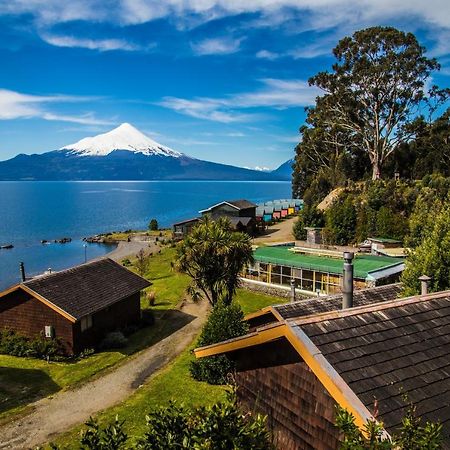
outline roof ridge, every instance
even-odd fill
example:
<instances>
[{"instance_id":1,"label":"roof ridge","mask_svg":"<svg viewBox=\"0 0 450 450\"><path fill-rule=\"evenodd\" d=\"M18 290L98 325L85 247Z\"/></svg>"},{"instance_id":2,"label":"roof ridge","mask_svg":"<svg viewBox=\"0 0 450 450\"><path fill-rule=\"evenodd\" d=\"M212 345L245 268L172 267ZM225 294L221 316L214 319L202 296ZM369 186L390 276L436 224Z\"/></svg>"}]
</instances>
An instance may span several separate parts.
<instances>
[{"instance_id":1,"label":"roof ridge","mask_svg":"<svg viewBox=\"0 0 450 450\"><path fill-rule=\"evenodd\" d=\"M294 302L270 305L270 307L277 308L282 307L286 307L292 305L300 305L304 303L310 302L311 300L320 299L323 301L327 301L329 300L338 298L343 296L342 292L339 293L331 294L324 296L312 296L298 300ZM400 282L395 283L391 283L386 285L371 287L354 291L354 295L357 294L364 293L368 291L372 292L385 289L389 287L397 286L403 284Z\"/></svg>"},{"instance_id":2,"label":"roof ridge","mask_svg":"<svg viewBox=\"0 0 450 450\"><path fill-rule=\"evenodd\" d=\"M431 300L450 296L450 290L449 290L423 295L418 295L371 304L348 308L349 309L342 309L320 313L299 318L286 319L287 322L299 325L320 322L324 320L333 320L356 315L364 313L380 311L392 308Z\"/></svg>"},{"instance_id":3,"label":"roof ridge","mask_svg":"<svg viewBox=\"0 0 450 450\"><path fill-rule=\"evenodd\" d=\"M88 266L98 262L108 260L116 264L121 265L116 262L110 258L106 256L101 256L96 258L80 264L63 269L54 271L53 270L49 273L45 273L37 275L32 278L28 279L25 281L20 283L20 285L24 285L26 286L33 281L45 279L54 276L58 274L70 273L82 267Z\"/></svg>"}]
</instances>

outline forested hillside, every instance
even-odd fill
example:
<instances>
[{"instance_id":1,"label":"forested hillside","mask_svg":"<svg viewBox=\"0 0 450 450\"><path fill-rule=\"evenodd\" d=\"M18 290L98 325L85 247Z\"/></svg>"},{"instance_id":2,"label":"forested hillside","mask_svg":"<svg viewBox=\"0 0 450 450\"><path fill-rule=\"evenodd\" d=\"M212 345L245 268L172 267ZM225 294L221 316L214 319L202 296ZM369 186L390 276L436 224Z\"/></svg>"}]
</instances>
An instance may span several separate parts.
<instances>
[{"instance_id":1,"label":"forested hillside","mask_svg":"<svg viewBox=\"0 0 450 450\"><path fill-rule=\"evenodd\" d=\"M315 106L307 109L307 121L300 129L302 139L296 148L293 178L293 196L305 199L305 208L295 229L298 238L304 237L303 226L324 226L325 240L331 244L345 244L359 242L369 236L397 238L412 246L417 244L416 223L423 212L431 213L437 199L445 199L448 195L450 182L450 110L447 103L450 90L432 84L432 77L441 67L436 59L427 57L425 48L420 45L414 35L386 27L375 27L359 31L341 40L333 51L336 61L330 71L320 72L309 80L310 84L321 89L323 94L317 97ZM339 187L344 188L325 213L315 208L330 191Z\"/></svg>"}]
</instances>

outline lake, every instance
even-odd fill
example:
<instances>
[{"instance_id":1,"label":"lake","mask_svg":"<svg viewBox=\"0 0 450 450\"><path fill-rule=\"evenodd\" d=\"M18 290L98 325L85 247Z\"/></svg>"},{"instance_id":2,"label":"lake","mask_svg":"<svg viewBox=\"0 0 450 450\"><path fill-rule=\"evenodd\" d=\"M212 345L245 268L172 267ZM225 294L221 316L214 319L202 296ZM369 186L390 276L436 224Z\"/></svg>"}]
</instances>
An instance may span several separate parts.
<instances>
[{"instance_id":1,"label":"lake","mask_svg":"<svg viewBox=\"0 0 450 450\"><path fill-rule=\"evenodd\" d=\"M0 249L0 290L19 281L19 263L23 260L28 276L38 274L49 268L60 270L84 262L85 256L88 260L104 255L112 250L111 246L93 244L83 247L83 237L104 232L131 229L146 229L150 219L157 218L160 227L170 227L174 222L197 216L198 211L220 201L244 198L256 202L291 197L291 182L153 181L132 182L0 182L0 245L14 244L13 250ZM64 244L41 244L41 239L50 241L65 237L73 238L72 242Z\"/></svg>"}]
</instances>

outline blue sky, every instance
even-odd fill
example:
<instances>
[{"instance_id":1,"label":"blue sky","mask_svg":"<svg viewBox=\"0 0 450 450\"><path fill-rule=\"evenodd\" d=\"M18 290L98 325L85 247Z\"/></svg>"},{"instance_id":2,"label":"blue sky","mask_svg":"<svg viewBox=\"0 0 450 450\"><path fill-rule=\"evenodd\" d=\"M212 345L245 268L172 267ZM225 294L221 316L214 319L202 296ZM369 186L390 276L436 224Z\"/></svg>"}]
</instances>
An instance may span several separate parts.
<instances>
[{"instance_id":1,"label":"blue sky","mask_svg":"<svg viewBox=\"0 0 450 450\"><path fill-rule=\"evenodd\" d=\"M414 33L428 50L428 55L437 57L442 66L441 73L433 75L433 81L442 87L450 85L450 2L439 0L359 0L120 0L0 0L0 161L21 153L39 153L56 149L85 137L107 131L123 122L129 122L161 143L197 158L243 166L274 168L293 156L299 127L304 121L304 107L313 102L317 92L307 84L307 79L319 71L329 68L333 61L331 50L339 39L359 29L375 25L394 26Z\"/></svg>"}]
</instances>

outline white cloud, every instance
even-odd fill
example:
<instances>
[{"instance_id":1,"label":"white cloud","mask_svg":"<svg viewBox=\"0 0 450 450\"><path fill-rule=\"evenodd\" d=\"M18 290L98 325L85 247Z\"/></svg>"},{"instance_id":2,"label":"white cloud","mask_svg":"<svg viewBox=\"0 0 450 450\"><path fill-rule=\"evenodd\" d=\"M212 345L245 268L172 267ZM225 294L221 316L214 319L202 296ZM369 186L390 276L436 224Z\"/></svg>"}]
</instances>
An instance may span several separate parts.
<instances>
[{"instance_id":1,"label":"white cloud","mask_svg":"<svg viewBox=\"0 0 450 450\"><path fill-rule=\"evenodd\" d=\"M158 103L159 105L183 114L196 118L209 120L224 123L229 123L246 121L251 119L251 115L238 113L230 110L224 109L223 101L210 98L200 98L191 100L173 97L164 97L162 101Z\"/></svg>"},{"instance_id":2,"label":"white cloud","mask_svg":"<svg viewBox=\"0 0 450 450\"><path fill-rule=\"evenodd\" d=\"M97 118L91 113L79 115L68 115L48 110L47 104L64 103L92 101L94 97L81 97L58 95L41 96L26 94L4 89L0 89L0 120L26 119L35 118L39 118L50 121L58 121L88 125L104 125L111 124L111 121L102 120Z\"/></svg>"},{"instance_id":3,"label":"white cloud","mask_svg":"<svg viewBox=\"0 0 450 450\"><path fill-rule=\"evenodd\" d=\"M275 60L282 56L281 54L270 51L264 49L259 51L255 55L257 58L271 60Z\"/></svg>"},{"instance_id":4,"label":"white cloud","mask_svg":"<svg viewBox=\"0 0 450 450\"><path fill-rule=\"evenodd\" d=\"M192 117L225 123L240 122L248 121L256 118L254 114L238 112L242 109L260 108L286 109L286 108L306 106L313 104L316 97L320 92L317 88L309 86L307 82L303 80L262 79L263 87L258 90L253 92L236 94L221 98L213 98L207 97L191 99L186 99L174 97L166 97L158 104L162 106Z\"/></svg>"},{"instance_id":5,"label":"white cloud","mask_svg":"<svg viewBox=\"0 0 450 450\"><path fill-rule=\"evenodd\" d=\"M32 14L40 23L53 24L76 20L114 23L122 25L139 24L166 17L182 18L188 16L201 16L203 22L218 18L246 13L259 13L267 18L266 24L270 24L269 17L274 17L277 23L290 16L289 10L301 12L316 27L332 27L346 22L369 21L381 22L392 17L416 18L430 24L448 28L450 23L450 3L446 0L430 0L426 2L422 0L382 0L376 1L366 0L251 0L118 0L113 2L101 0L11 0L0 3L0 14Z\"/></svg>"},{"instance_id":6,"label":"white cloud","mask_svg":"<svg viewBox=\"0 0 450 450\"><path fill-rule=\"evenodd\" d=\"M106 51L122 50L127 51L137 51L144 50L144 47L122 39L99 39L79 38L72 36L57 36L45 34L40 37L49 44L60 47L71 47L85 48L93 50ZM153 46L148 46L147 49Z\"/></svg>"},{"instance_id":7,"label":"white cloud","mask_svg":"<svg viewBox=\"0 0 450 450\"><path fill-rule=\"evenodd\" d=\"M164 18L169 20L181 29L196 27L215 19L249 13L258 16L243 23L242 30L247 26L264 27L278 27L283 26L294 35L307 31L337 31L339 35L347 34L364 27L382 24L390 24L413 31L418 30L430 30L430 35L436 42L436 49L429 49L437 56L448 52L448 39L443 35L450 30L450 2L446 0L358 0L189 0L31 0L9 0L0 2L0 15L12 15L27 14L33 17L38 32L50 30L53 25L74 21L80 21L92 23L107 23L120 26L141 24ZM240 42L213 39L192 44L202 54L219 54L232 53L239 50ZM308 58L323 54L330 49L313 43L293 51L291 57ZM262 49L257 57L268 58L275 57L275 53ZM86 42L84 47L90 48L95 44ZM107 48L112 43L97 44Z\"/></svg>"},{"instance_id":8,"label":"white cloud","mask_svg":"<svg viewBox=\"0 0 450 450\"><path fill-rule=\"evenodd\" d=\"M240 49L240 45L243 39L234 39L227 37L223 38L216 38L206 39L195 43L191 43L191 47L195 54L200 56L207 55L219 55L236 53Z\"/></svg>"}]
</instances>

